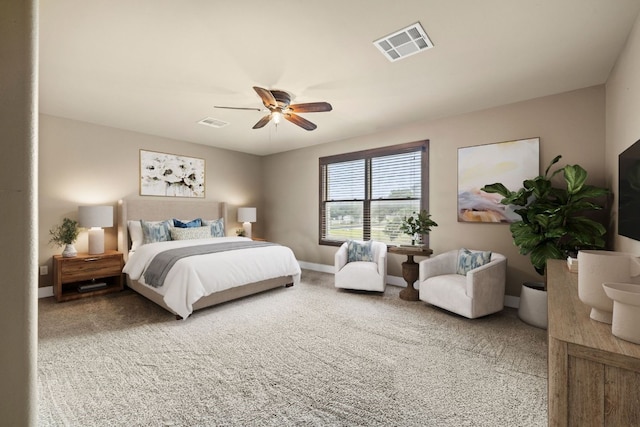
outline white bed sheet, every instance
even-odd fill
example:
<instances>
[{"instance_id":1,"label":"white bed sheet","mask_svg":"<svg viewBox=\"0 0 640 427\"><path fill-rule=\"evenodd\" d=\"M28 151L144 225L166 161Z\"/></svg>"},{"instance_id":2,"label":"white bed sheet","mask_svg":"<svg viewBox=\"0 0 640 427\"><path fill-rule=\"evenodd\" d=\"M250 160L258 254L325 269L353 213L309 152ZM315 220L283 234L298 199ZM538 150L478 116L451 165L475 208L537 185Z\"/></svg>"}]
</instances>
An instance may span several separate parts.
<instances>
[{"instance_id":1,"label":"white bed sheet","mask_svg":"<svg viewBox=\"0 0 640 427\"><path fill-rule=\"evenodd\" d=\"M194 303L202 297L216 292L251 283L284 276L293 276L295 286L299 284L301 272L300 266L290 248L278 245L227 251L210 254L192 256L181 259L168 272L163 286L157 288L146 285L144 281L144 272L155 255L165 250L181 247L219 242L246 241L251 239L241 237L223 237L219 238L171 241L146 244L141 246L129 256L123 270L130 278L139 282L163 296L164 303L185 320L192 312Z\"/></svg>"}]
</instances>

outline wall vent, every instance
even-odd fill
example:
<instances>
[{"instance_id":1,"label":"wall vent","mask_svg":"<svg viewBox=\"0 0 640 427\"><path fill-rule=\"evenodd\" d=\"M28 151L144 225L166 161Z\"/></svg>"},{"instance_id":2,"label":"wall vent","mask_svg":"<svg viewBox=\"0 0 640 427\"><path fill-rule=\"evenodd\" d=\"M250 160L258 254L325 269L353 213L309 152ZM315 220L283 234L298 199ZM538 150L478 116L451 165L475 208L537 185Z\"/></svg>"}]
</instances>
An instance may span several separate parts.
<instances>
[{"instance_id":1,"label":"wall vent","mask_svg":"<svg viewBox=\"0 0 640 427\"><path fill-rule=\"evenodd\" d=\"M434 46L419 22L375 41L373 43L384 55L388 59L393 62L431 48Z\"/></svg>"},{"instance_id":2,"label":"wall vent","mask_svg":"<svg viewBox=\"0 0 640 427\"><path fill-rule=\"evenodd\" d=\"M230 124L221 120L210 117L206 117L197 122L199 124L216 128L221 128Z\"/></svg>"}]
</instances>

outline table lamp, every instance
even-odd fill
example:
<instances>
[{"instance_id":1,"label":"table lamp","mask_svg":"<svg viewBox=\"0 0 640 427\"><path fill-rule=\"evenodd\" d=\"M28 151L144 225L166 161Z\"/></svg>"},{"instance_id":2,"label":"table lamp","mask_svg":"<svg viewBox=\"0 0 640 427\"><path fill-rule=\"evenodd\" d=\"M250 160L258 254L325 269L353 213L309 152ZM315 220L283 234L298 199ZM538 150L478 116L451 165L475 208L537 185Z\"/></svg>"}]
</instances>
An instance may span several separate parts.
<instances>
[{"instance_id":1,"label":"table lamp","mask_svg":"<svg viewBox=\"0 0 640 427\"><path fill-rule=\"evenodd\" d=\"M102 227L113 227L113 206L79 206L78 215L80 228L81 227L89 228L88 233L88 253L92 255L104 253L104 230Z\"/></svg>"},{"instance_id":2,"label":"table lamp","mask_svg":"<svg viewBox=\"0 0 640 427\"><path fill-rule=\"evenodd\" d=\"M239 207L238 210L238 221L243 223L244 236L251 238L251 223L256 221L256 207Z\"/></svg>"}]
</instances>

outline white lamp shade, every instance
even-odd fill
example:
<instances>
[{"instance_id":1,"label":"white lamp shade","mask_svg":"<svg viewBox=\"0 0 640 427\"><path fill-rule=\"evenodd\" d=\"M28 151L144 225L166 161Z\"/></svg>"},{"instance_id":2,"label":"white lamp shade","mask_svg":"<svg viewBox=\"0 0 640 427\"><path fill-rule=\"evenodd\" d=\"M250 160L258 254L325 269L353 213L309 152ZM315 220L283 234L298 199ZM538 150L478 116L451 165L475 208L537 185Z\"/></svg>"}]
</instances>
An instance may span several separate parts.
<instances>
[{"instance_id":1,"label":"white lamp shade","mask_svg":"<svg viewBox=\"0 0 640 427\"><path fill-rule=\"evenodd\" d=\"M92 255L104 253L104 231L101 227L113 227L113 206L79 206L78 210L79 226L89 228L88 235L88 253Z\"/></svg>"},{"instance_id":2,"label":"white lamp shade","mask_svg":"<svg viewBox=\"0 0 640 427\"><path fill-rule=\"evenodd\" d=\"M87 228L96 227L113 227L113 206L79 206L78 210L79 226Z\"/></svg>"},{"instance_id":3,"label":"white lamp shade","mask_svg":"<svg viewBox=\"0 0 640 427\"><path fill-rule=\"evenodd\" d=\"M256 208L254 207L242 207L238 208L238 221L241 222L247 222L251 223L252 222L256 222Z\"/></svg>"}]
</instances>

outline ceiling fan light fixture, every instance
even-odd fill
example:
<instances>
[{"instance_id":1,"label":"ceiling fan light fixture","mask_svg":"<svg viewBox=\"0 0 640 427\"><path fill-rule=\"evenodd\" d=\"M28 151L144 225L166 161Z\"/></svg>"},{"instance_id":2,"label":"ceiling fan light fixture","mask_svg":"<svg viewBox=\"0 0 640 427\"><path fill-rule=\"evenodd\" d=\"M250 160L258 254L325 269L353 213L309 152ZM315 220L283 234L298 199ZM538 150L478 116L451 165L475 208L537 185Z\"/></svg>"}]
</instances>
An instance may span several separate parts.
<instances>
[{"instance_id":1,"label":"ceiling fan light fixture","mask_svg":"<svg viewBox=\"0 0 640 427\"><path fill-rule=\"evenodd\" d=\"M394 62L398 60L415 54L434 47L434 46L419 22L372 42L376 47L389 61Z\"/></svg>"},{"instance_id":2,"label":"ceiling fan light fixture","mask_svg":"<svg viewBox=\"0 0 640 427\"><path fill-rule=\"evenodd\" d=\"M272 120L277 127L282 118L310 132L318 127L315 124L304 118L298 115L298 113L306 113L325 112L332 111L332 106L327 102L312 102L296 104L290 104L291 100L291 96L288 92L273 89L271 90L255 86L253 88L262 101L269 113L261 118L251 129L259 129L264 127ZM213 106L216 108L244 110L249 110L266 111L262 109L241 107Z\"/></svg>"}]
</instances>

